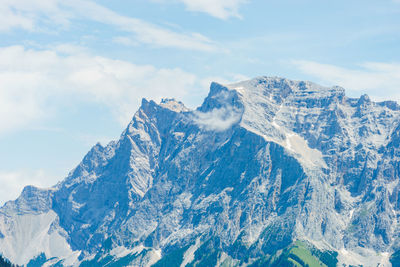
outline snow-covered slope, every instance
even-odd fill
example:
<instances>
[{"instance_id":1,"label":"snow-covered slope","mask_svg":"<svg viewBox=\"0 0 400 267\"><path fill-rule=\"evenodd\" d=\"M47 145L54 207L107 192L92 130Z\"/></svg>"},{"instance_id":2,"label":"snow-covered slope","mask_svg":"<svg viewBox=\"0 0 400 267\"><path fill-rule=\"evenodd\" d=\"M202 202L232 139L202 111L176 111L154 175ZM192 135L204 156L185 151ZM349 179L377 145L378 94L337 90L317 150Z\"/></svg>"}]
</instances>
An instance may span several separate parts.
<instances>
[{"instance_id":1,"label":"snow-covered slope","mask_svg":"<svg viewBox=\"0 0 400 267\"><path fill-rule=\"evenodd\" d=\"M327 88L308 82L295 81L274 77L262 77L230 85L211 84L209 95L197 110L189 110L180 102L167 98L159 104L145 100L120 138L104 147L98 143L91 149L80 164L61 182L50 189L26 188L18 199L7 203L0 210L0 253L16 264L25 264L41 254L43 264L54 264L91 266L112 263L116 265L148 266L173 262L177 266L190 266L196 263L231 266L255 264L282 250L300 240L316 251L331 251L340 263L369 266L390 266L389 256L400 249L399 226L400 106L393 101L374 103L365 95L358 99L345 97L344 89L337 87Z\"/></svg>"}]
</instances>

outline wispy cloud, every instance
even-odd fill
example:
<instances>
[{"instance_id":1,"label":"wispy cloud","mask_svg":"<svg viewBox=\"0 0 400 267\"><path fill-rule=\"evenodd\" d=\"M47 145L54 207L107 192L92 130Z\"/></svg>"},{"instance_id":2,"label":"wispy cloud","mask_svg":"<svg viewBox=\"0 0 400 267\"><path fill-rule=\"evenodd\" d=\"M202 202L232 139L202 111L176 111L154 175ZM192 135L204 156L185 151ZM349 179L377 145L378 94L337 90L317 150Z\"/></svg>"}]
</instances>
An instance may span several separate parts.
<instances>
[{"instance_id":1,"label":"wispy cloud","mask_svg":"<svg viewBox=\"0 0 400 267\"><path fill-rule=\"evenodd\" d=\"M333 65L320 63L311 61L305 61L293 61L292 63L301 71L318 79L322 83L329 85L338 85L344 87L349 94L357 95L361 93L366 93L378 100L391 99L400 101L400 63L392 63L370 62L364 63L359 65L358 68L346 68Z\"/></svg>"},{"instance_id":2,"label":"wispy cloud","mask_svg":"<svg viewBox=\"0 0 400 267\"><path fill-rule=\"evenodd\" d=\"M241 18L239 11L240 6L248 2L248 0L176 0L179 2L183 3L188 10L191 11L207 13L207 14L220 19L227 19L231 17ZM172 0L151 0L154 2L177 2Z\"/></svg>"},{"instance_id":3,"label":"wispy cloud","mask_svg":"<svg viewBox=\"0 0 400 267\"><path fill-rule=\"evenodd\" d=\"M62 26L66 28L76 19L83 19L114 26L120 31L132 34L132 36L125 37L141 43L162 47L171 47L183 49L205 51L211 51L218 50L218 46L212 41L206 37L198 33L178 32L149 23L140 19L124 16L94 2L83 0L71 0L67 1L55 0L29 1L30 0L4 0L0 6L0 31L8 31L15 28L21 28L25 30L34 31L47 30L49 28Z\"/></svg>"},{"instance_id":4,"label":"wispy cloud","mask_svg":"<svg viewBox=\"0 0 400 267\"><path fill-rule=\"evenodd\" d=\"M98 22L113 25L121 29L121 30L133 33L138 41L149 44L153 44L159 46L174 47L193 50L211 51L217 49L214 43L206 37L198 33L178 33L155 25L136 18L133 18L120 15L111 10L90 1L74 0L64 1L63 3L71 7L82 16Z\"/></svg>"},{"instance_id":5,"label":"wispy cloud","mask_svg":"<svg viewBox=\"0 0 400 267\"><path fill-rule=\"evenodd\" d=\"M61 46L62 53L55 50L36 50L26 49L22 46L0 47L0 133L8 132L34 124L49 116L55 116L65 108L72 105L81 105L85 103L98 103L108 107L122 124L127 124L138 107L142 97L158 100L166 96L182 99L187 95L196 92L199 82L196 76L178 68L160 69L150 65L137 65L128 62L97 56L93 56L75 47Z\"/></svg>"},{"instance_id":6,"label":"wispy cloud","mask_svg":"<svg viewBox=\"0 0 400 267\"><path fill-rule=\"evenodd\" d=\"M222 19L226 19L230 17L236 17L240 18L239 10L239 6L247 2L246 0L179 0L184 3L188 10L208 13L210 15Z\"/></svg>"},{"instance_id":7,"label":"wispy cloud","mask_svg":"<svg viewBox=\"0 0 400 267\"><path fill-rule=\"evenodd\" d=\"M223 108L216 109L206 112L195 111L192 118L195 123L201 128L211 131L224 131L228 129L241 120L242 111L231 107L221 107Z\"/></svg>"},{"instance_id":8,"label":"wispy cloud","mask_svg":"<svg viewBox=\"0 0 400 267\"><path fill-rule=\"evenodd\" d=\"M60 26L61 25L67 26L70 19L74 16L70 12L62 8L57 0L44 0L40 1L18 0L3 0L0 6L0 31L7 31L16 28L20 28L31 31L40 30L39 24L56 25Z\"/></svg>"},{"instance_id":9,"label":"wispy cloud","mask_svg":"<svg viewBox=\"0 0 400 267\"><path fill-rule=\"evenodd\" d=\"M112 39L114 43L121 44L127 46L138 46L139 44L139 42L134 40L134 39L124 36L117 36Z\"/></svg>"}]
</instances>

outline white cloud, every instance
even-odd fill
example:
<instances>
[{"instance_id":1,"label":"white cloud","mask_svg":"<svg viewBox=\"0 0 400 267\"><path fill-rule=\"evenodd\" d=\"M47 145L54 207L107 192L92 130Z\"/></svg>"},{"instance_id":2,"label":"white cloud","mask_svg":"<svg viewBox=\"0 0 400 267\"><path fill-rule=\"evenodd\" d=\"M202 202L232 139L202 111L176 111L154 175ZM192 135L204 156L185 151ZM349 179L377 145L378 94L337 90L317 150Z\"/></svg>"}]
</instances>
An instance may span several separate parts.
<instances>
[{"instance_id":1,"label":"white cloud","mask_svg":"<svg viewBox=\"0 0 400 267\"><path fill-rule=\"evenodd\" d=\"M98 103L109 107L122 124L127 124L138 107L141 97L158 100L166 96L181 99L195 92L198 81L196 76L177 68L173 69L159 69L149 65L136 65L128 62L90 55L78 49L60 49L71 53L66 55L52 50L28 50L21 46L0 47L0 133L20 129L33 124L49 116L53 116L70 106L87 103Z\"/></svg>"},{"instance_id":2,"label":"white cloud","mask_svg":"<svg viewBox=\"0 0 400 267\"><path fill-rule=\"evenodd\" d=\"M193 50L208 51L212 51L218 49L216 44L204 36L198 33L186 33L176 32L144 21L139 19L121 15L111 10L92 1L80 0L70 0L66 1L56 0L43 0L39 1L21 0L4 0L0 5L0 31L8 31L15 28L20 28L31 31L46 30L61 26L68 27L74 19L84 19L114 26L121 31L133 34L133 37L124 37L133 39L132 43L136 41L143 43L163 47L170 47Z\"/></svg>"},{"instance_id":3,"label":"white cloud","mask_svg":"<svg viewBox=\"0 0 400 267\"><path fill-rule=\"evenodd\" d=\"M188 10L208 13L210 15L222 19L226 19L230 17L236 17L240 18L240 15L238 11L240 6L248 1L245 0L179 0L184 3Z\"/></svg>"},{"instance_id":4,"label":"white cloud","mask_svg":"<svg viewBox=\"0 0 400 267\"><path fill-rule=\"evenodd\" d=\"M248 2L248 0L150 0L156 2L175 2L177 1L183 3L188 10L192 11L203 12L220 19L227 19L233 17L241 18L239 11L239 7L244 4Z\"/></svg>"},{"instance_id":5,"label":"white cloud","mask_svg":"<svg viewBox=\"0 0 400 267\"><path fill-rule=\"evenodd\" d=\"M192 118L195 123L200 127L206 130L213 131L223 131L228 129L236 123L238 123L241 118L242 113L240 110L229 107L223 107L218 109L214 109L208 112L195 111Z\"/></svg>"},{"instance_id":6,"label":"white cloud","mask_svg":"<svg viewBox=\"0 0 400 267\"><path fill-rule=\"evenodd\" d=\"M73 16L68 11L62 10L57 0L42 0L38 1L22 0L2 0L0 7L0 31L7 31L16 27L31 31L36 29L38 31L38 24L42 23L61 25L67 26L69 23L69 19Z\"/></svg>"},{"instance_id":7,"label":"white cloud","mask_svg":"<svg viewBox=\"0 0 400 267\"><path fill-rule=\"evenodd\" d=\"M131 38L124 36L118 36L113 38L113 42L127 46L138 46L139 44L140 43L136 41Z\"/></svg>"},{"instance_id":8,"label":"white cloud","mask_svg":"<svg viewBox=\"0 0 400 267\"><path fill-rule=\"evenodd\" d=\"M173 47L194 50L211 51L217 49L214 43L203 35L196 33L190 33L184 34L171 31L146 22L145 21L120 15L102 6L90 1L74 0L62 2L72 8L82 16L98 22L113 25L124 31L130 32L136 35L136 39L141 42L149 44L153 44L159 46Z\"/></svg>"},{"instance_id":9,"label":"white cloud","mask_svg":"<svg viewBox=\"0 0 400 267\"><path fill-rule=\"evenodd\" d=\"M9 28L17 27L29 30L32 30L34 24L32 19L27 17L25 17L17 13L12 11L11 9L6 6L2 5L0 5L0 17L1 15L0 31L5 31L11 29Z\"/></svg>"},{"instance_id":10,"label":"white cloud","mask_svg":"<svg viewBox=\"0 0 400 267\"><path fill-rule=\"evenodd\" d=\"M323 64L311 61L293 61L293 64L303 72L319 79L319 82L331 85L338 85L344 87L349 95L358 95L361 93L366 93L377 100L400 100L400 63L391 63L369 62L360 65L358 69L350 69L328 64Z\"/></svg>"},{"instance_id":11,"label":"white cloud","mask_svg":"<svg viewBox=\"0 0 400 267\"><path fill-rule=\"evenodd\" d=\"M35 171L16 171L12 172L0 171L0 207L7 201L11 200L15 200L21 193L23 188L27 185L32 185L43 188L52 186L58 181L47 174L42 170L37 170Z\"/></svg>"}]
</instances>

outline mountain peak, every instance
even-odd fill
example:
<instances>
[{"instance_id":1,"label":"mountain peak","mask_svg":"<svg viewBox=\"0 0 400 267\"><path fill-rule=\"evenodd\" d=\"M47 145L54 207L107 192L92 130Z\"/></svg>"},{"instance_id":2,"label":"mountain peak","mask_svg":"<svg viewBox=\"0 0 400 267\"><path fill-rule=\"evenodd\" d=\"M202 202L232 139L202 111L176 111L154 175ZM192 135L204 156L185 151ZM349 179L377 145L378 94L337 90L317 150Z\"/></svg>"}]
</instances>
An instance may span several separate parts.
<instances>
[{"instance_id":1,"label":"mountain peak","mask_svg":"<svg viewBox=\"0 0 400 267\"><path fill-rule=\"evenodd\" d=\"M210 86L210 90L208 95L205 99L203 103L198 109L199 111L204 112L208 112L215 109L219 110L222 109L229 109L233 108L238 109L243 109L243 102L239 100L239 95L237 91L225 85L219 84L221 83L212 82Z\"/></svg>"},{"instance_id":2,"label":"mountain peak","mask_svg":"<svg viewBox=\"0 0 400 267\"><path fill-rule=\"evenodd\" d=\"M312 82L308 81L298 81L292 80L285 78L273 76L274 77L266 76L262 76L249 80L240 82L227 85L228 88L235 90L237 90L243 94L250 91L261 91L266 94L272 94L270 93L278 94L282 97L288 96L290 94L303 92L311 95L312 94L316 97L331 95L344 95L345 91L344 89L338 86L328 87L322 86Z\"/></svg>"},{"instance_id":3,"label":"mountain peak","mask_svg":"<svg viewBox=\"0 0 400 267\"><path fill-rule=\"evenodd\" d=\"M160 103L160 106L176 112L186 112L191 111L180 101L176 100L173 98L163 98Z\"/></svg>"}]
</instances>

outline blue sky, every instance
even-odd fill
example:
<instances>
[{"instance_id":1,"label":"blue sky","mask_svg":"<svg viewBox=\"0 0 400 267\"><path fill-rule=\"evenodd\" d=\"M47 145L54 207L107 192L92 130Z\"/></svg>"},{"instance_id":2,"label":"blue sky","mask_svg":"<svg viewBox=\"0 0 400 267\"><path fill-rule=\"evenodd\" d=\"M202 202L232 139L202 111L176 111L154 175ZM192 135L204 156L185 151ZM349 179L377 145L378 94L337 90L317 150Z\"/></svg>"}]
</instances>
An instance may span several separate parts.
<instances>
[{"instance_id":1,"label":"blue sky","mask_svg":"<svg viewBox=\"0 0 400 267\"><path fill-rule=\"evenodd\" d=\"M104 144L118 137L137 109L142 97L158 101L163 97L175 97L193 108L199 105L208 92L208 86L211 81L227 83L263 75L284 77L300 80L311 80L324 85L339 85L345 87L348 96L357 96L366 93L376 100L389 99L400 100L400 0L331 1L315 0L135 0L128 1L52 0L2 0L0 7L0 204L6 200L16 198L25 184L47 187L64 178L79 162L92 145L99 141Z\"/></svg>"}]
</instances>

